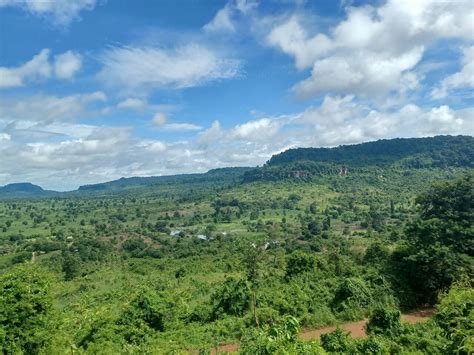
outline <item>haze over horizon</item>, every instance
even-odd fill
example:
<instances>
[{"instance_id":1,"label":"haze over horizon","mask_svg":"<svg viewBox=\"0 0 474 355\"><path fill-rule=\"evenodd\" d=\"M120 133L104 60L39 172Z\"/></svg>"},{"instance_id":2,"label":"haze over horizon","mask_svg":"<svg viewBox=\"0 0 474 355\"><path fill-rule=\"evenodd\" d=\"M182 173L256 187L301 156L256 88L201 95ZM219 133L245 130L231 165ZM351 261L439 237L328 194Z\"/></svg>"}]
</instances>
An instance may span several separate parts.
<instances>
[{"instance_id":1,"label":"haze over horizon","mask_svg":"<svg viewBox=\"0 0 474 355\"><path fill-rule=\"evenodd\" d=\"M384 138L474 134L474 6L471 1L442 2L433 0L413 1L252 1L238 0L205 2L141 1L127 2L86 0L68 1L0 0L0 185L26 181L54 190L72 190L81 185L113 180L121 177L163 175L198 172L220 167L261 165L274 154L293 147L316 147L365 142Z\"/></svg>"}]
</instances>

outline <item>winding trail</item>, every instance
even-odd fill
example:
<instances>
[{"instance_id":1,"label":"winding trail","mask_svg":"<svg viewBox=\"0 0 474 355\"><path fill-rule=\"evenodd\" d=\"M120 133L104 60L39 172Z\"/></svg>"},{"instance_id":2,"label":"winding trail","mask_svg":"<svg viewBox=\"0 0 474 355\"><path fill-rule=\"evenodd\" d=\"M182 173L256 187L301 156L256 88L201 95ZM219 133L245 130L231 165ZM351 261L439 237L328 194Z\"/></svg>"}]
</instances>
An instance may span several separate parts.
<instances>
[{"instance_id":1,"label":"winding trail","mask_svg":"<svg viewBox=\"0 0 474 355\"><path fill-rule=\"evenodd\" d=\"M341 324L337 325L343 329L350 332L350 335L355 338L359 338L366 337L365 328L368 319ZM406 314L402 314L401 319L404 322L412 324L425 321L435 313L434 309L431 308L412 312ZM308 341L309 340L319 339L322 334L328 333L334 331L338 326L328 326L323 328L302 330L299 336L300 339ZM212 355L238 352L239 346L238 342L233 344L224 344L216 348L211 349L211 353Z\"/></svg>"}]
</instances>

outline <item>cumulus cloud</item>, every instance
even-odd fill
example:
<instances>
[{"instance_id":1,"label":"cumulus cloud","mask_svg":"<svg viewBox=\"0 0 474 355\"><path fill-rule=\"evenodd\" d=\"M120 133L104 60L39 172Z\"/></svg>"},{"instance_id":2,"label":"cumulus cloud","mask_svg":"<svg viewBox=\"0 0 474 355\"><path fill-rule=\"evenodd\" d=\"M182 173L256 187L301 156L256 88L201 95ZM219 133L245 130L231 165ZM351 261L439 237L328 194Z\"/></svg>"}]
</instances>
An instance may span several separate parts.
<instances>
[{"instance_id":1,"label":"cumulus cloud","mask_svg":"<svg viewBox=\"0 0 474 355\"><path fill-rule=\"evenodd\" d=\"M59 79L72 79L82 66L82 56L71 51L55 56L54 63L50 62L50 49L43 49L39 54L35 55L32 59L25 63L15 67L0 67L0 89L4 89L20 87L24 86L29 83L39 82L54 76Z\"/></svg>"},{"instance_id":2,"label":"cumulus cloud","mask_svg":"<svg viewBox=\"0 0 474 355\"><path fill-rule=\"evenodd\" d=\"M0 89L19 87L23 86L28 82L38 81L49 78L51 75L51 66L49 62L49 49L43 49L40 53L36 55L29 61L17 67L0 67Z\"/></svg>"},{"instance_id":3,"label":"cumulus cloud","mask_svg":"<svg viewBox=\"0 0 474 355\"><path fill-rule=\"evenodd\" d=\"M55 74L57 78L64 79L72 79L75 75L80 69L82 65L82 57L78 54L71 51L68 51L60 55L55 56L54 69Z\"/></svg>"},{"instance_id":4,"label":"cumulus cloud","mask_svg":"<svg viewBox=\"0 0 474 355\"><path fill-rule=\"evenodd\" d=\"M463 48L462 53L462 67L460 71L447 77L443 79L440 86L433 89L431 93L432 98L436 99L440 99L446 97L450 91L463 88L470 89L474 89L474 46L472 46Z\"/></svg>"},{"instance_id":5,"label":"cumulus cloud","mask_svg":"<svg viewBox=\"0 0 474 355\"><path fill-rule=\"evenodd\" d=\"M67 25L71 22L80 18L79 13L84 10L92 10L96 6L97 0L0 0L0 7L17 7L37 16L40 16L48 18L54 23L58 25Z\"/></svg>"},{"instance_id":6,"label":"cumulus cloud","mask_svg":"<svg viewBox=\"0 0 474 355\"><path fill-rule=\"evenodd\" d=\"M267 140L275 135L279 130L283 123L281 119L262 118L257 120L251 121L238 125L232 130L231 135L233 138L246 140L257 141L263 141Z\"/></svg>"},{"instance_id":7,"label":"cumulus cloud","mask_svg":"<svg viewBox=\"0 0 474 355\"><path fill-rule=\"evenodd\" d=\"M115 47L105 51L101 57L103 68L98 77L112 86L130 90L148 90L158 88L165 88L180 89L201 86L216 80L233 78L239 74L239 61L232 59L224 58L218 53L206 47L196 44L191 44L169 49L154 47Z\"/></svg>"},{"instance_id":8,"label":"cumulus cloud","mask_svg":"<svg viewBox=\"0 0 474 355\"><path fill-rule=\"evenodd\" d=\"M353 96L338 97L326 96L321 105L317 107L308 109L301 114L297 121L313 128L306 142L308 146L318 146L322 145L331 146L342 144L356 143L384 138L430 136L440 134L474 134L474 128L470 122L470 116L473 110L460 110L456 111L445 105L431 108L422 108L414 104L408 104L395 111L378 110L356 101Z\"/></svg>"},{"instance_id":9,"label":"cumulus cloud","mask_svg":"<svg viewBox=\"0 0 474 355\"><path fill-rule=\"evenodd\" d=\"M274 26L267 36L268 43L294 58L296 68L300 70L311 69L311 76L294 87L296 94L303 99L329 92L367 96L382 95L416 88L419 80L414 69L421 60L427 47L435 41L444 38L457 38L471 40L474 32L474 8L469 0L448 2L433 0L415 1L401 0L390 0L378 7L372 6L346 7L347 17L326 33L311 34L304 24L305 20L304 16L293 16Z\"/></svg>"}]
</instances>

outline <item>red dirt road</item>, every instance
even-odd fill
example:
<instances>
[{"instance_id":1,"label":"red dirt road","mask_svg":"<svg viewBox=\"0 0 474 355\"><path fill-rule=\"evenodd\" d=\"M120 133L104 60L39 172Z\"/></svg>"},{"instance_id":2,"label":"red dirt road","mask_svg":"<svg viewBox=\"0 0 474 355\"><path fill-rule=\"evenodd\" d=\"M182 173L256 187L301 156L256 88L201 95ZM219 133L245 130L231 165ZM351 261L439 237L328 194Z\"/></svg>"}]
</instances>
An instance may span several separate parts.
<instances>
[{"instance_id":1,"label":"red dirt road","mask_svg":"<svg viewBox=\"0 0 474 355\"><path fill-rule=\"evenodd\" d=\"M349 331L352 337L357 338L366 337L365 326L367 322L367 319L364 320L355 322L347 323L338 326L344 330ZM411 324L423 321L431 317L434 313L434 309L426 309L428 310L419 311L407 314L403 314L401 317L402 322L411 323ZM322 334L328 333L333 331L338 327L334 326L331 326L313 330L303 330L300 334L300 339L307 340L319 339Z\"/></svg>"},{"instance_id":2,"label":"red dirt road","mask_svg":"<svg viewBox=\"0 0 474 355\"><path fill-rule=\"evenodd\" d=\"M347 323L339 325L339 327L347 331L349 331L352 337L357 338L365 337L365 326L367 322L367 319L360 321ZM434 313L434 309L428 309L420 311L412 312L401 316L402 321L408 323L412 324L424 321L431 317ZM338 326L329 326L324 328L303 330L298 337L303 340L310 340L319 339L322 334L328 333L334 331ZM212 355L218 354L233 353L237 352L239 348L239 344L225 344L211 350Z\"/></svg>"}]
</instances>

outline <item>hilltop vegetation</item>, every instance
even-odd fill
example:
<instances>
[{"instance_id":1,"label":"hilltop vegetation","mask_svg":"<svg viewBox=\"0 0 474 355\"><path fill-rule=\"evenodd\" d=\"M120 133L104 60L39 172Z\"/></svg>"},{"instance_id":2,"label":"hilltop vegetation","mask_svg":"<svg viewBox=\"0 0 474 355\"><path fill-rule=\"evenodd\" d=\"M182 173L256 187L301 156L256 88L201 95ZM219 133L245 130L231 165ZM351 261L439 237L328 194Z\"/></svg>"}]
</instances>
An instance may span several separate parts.
<instances>
[{"instance_id":1,"label":"hilltop vegetation","mask_svg":"<svg viewBox=\"0 0 474 355\"><path fill-rule=\"evenodd\" d=\"M405 152L393 158L349 164L344 160L275 162L274 157L262 169L222 169L203 174L172 177L126 179L44 199L10 199L0 202L0 342L3 353L176 353L200 350L204 353L221 343L241 342L240 351L245 354L294 353L469 353L473 351L474 296L472 286L474 252L472 148L472 137L441 137L424 141L434 145L430 151L446 158L443 165L423 165L399 164L419 155ZM355 340L339 330L311 343L298 340L298 330L362 319L369 316L368 338ZM409 325L400 322L400 312L437 304L438 313L425 324ZM292 171L303 171L309 164L327 164L329 169L296 177ZM348 173L340 174L341 163L349 165ZM261 178L266 168L278 174Z\"/></svg>"},{"instance_id":2,"label":"hilltop vegetation","mask_svg":"<svg viewBox=\"0 0 474 355\"><path fill-rule=\"evenodd\" d=\"M385 166L397 163L402 166L409 167L434 167L457 166L473 167L472 158L474 154L474 138L470 136L438 136L426 138L400 138L388 140L381 140L354 145L341 146L334 148L305 148L291 149L272 157L268 162L267 166L279 165L299 161L312 161L357 166L355 167L370 165Z\"/></svg>"}]
</instances>

